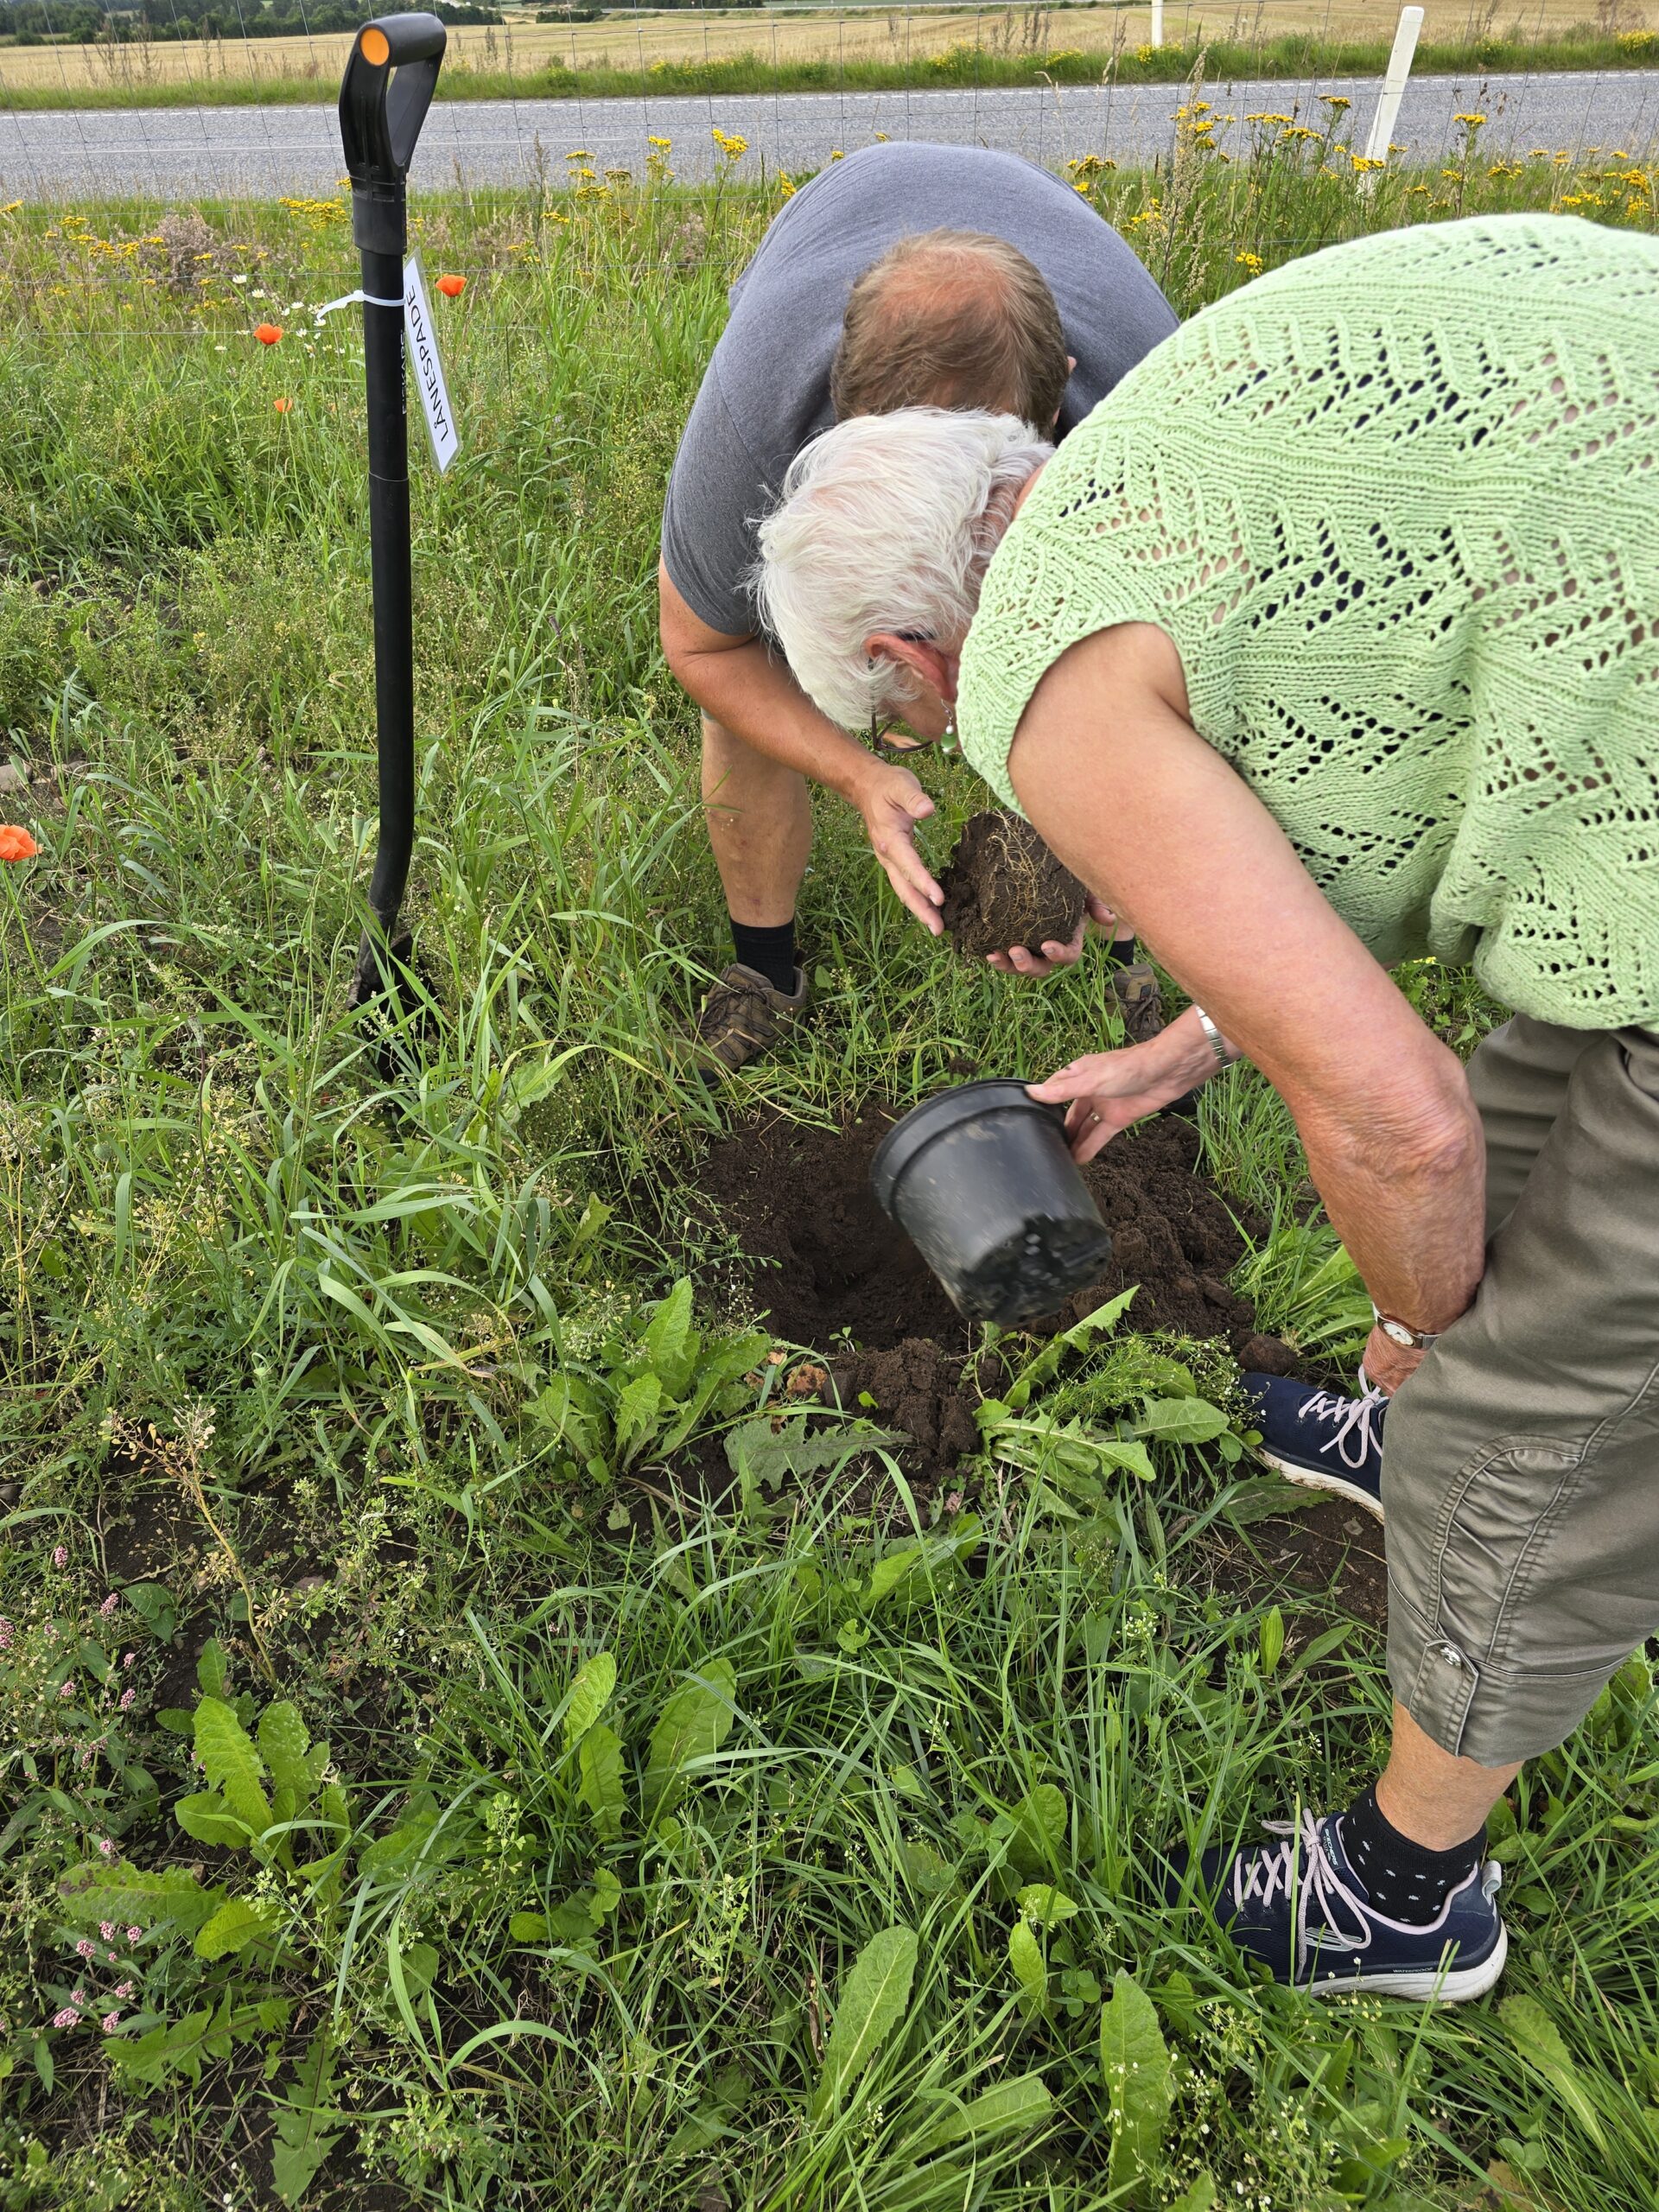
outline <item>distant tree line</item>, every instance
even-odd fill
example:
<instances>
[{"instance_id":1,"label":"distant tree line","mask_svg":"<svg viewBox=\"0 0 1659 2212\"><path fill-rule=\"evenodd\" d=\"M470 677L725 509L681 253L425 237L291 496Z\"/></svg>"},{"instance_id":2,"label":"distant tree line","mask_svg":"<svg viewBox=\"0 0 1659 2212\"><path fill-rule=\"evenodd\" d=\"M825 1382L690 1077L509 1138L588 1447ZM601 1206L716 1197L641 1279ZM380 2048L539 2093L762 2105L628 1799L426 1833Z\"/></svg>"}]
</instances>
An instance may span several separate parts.
<instances>
[{"instance_id":1,"label":"distant tree line","mask_svg":"<svg viewBox=\"0 0 1659 2212\"><path fill-rule=\"evenodd\" d=\"M144 0L132 8L113 10L80 0L0 0L0 35L12 33L19 44L37 44L49 39L85 44L105 38L120 43L145 39L158 42L200 37L232 39L350 30L385 10L385 0L212 0L206 8L194 9L188 0ZM465 26L502 23L500 9L462 0L427 0L428 8L448 24Z\"/></svg>"}]
</instances>

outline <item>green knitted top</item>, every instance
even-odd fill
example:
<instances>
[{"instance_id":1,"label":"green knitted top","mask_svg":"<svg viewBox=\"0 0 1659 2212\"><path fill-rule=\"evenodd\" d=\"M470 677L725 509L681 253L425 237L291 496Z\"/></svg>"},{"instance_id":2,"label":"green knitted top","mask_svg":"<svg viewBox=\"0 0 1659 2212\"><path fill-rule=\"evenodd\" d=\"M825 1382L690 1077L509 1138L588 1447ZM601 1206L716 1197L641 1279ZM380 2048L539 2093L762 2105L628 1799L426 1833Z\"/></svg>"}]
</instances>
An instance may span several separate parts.
<instances>
[{"instance_id":1,"label":"green knitted top","mask_svg":"<svg viewBox=\"0 0 1659 2212\"><path fill-rule=\"evenodd\" d=\"M1485 988L1514 1009L1586 1029L1659 1021L1659 240L1568 218L1515 215L1392 232L1319 253L1253 283L1194 318L1123 378L1049 463L991 563L962 661L958 718L963 753L1006 802L1016 805L1007 763L1021 713L1043 673L1073 642L1125 620L1158 625L1180 652L1195 728L1236 768L1277 820L1332 906L1385 963L1427 951L1472 965Z\"/></svg>"}]
</instances>

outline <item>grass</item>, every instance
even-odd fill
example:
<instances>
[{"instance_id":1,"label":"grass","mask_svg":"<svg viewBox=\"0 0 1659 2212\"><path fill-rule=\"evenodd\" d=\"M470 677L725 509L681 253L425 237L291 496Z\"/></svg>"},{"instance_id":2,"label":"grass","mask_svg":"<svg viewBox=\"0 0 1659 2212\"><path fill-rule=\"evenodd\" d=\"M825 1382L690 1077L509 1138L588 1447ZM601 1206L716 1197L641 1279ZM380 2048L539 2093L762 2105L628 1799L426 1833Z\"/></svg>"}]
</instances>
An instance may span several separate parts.
<instances>
[{"instance_id":1,"label":"grass","mask_svg":"<svg viewBox=\"0 0 1659 2212\"><path fill-rule=\"evenodd\" d=\"M1166 44L1153 48L1144 11L1124 8L933 9L757 16L753 10L639 12L563 28L518 19L500 30L453 29L438 95L449 99L886 90L1180 83L1200 67L1213 81L1379 77L1391 50L1393 14L1379 24L1376 9L1292 3L1208 20L1191 8L1170 10ZM0 47L0 92L4 105L26 110L313 102L327 95L346 60L348 37ZM1569 11L1535 7L1500 31L1493 10L1442 9L1416 51L1414 73L1466 78L1548 70L1652 69L1659 60L1659 34L1624 19L1617 0L1601 0L1593 25Z\"/></svg>"},{"instance_id":2,"label":"grass","mask_svg":"<svg viewBox=\"0 0 1659 2212\"><path fill-rule=\"evenodd\" d=\"M0 1751L0 2196L8 2205L188 2212L285 2200L320 2207L1163 2208L1651 2212L1659 2117L1653 1686L1637 1660L1569 1746L1529 1768L1497 1834L1516 1953L1501 1998L1457 2013L1296 2002L1253 1983L1198 1913L1157 1904L1159 1853L1347 1791L1376 1761L1388 1713L1380 1639L1326 1593L1287 1586L1265 1536L1282 1496L1241 1457L1228 1363L1214 1347L1144 1344L1124 1320L1007 1376L958 1501L849 1414L807 1436L788 1387L800 1357L760 1333L688 1192L702 1139L750 1100L824 1118L849 1097L925 1094L957 1053L1034 1072L1098 1040L1106 1020L1096 967L1030 989L942 963L883 890L851 824L825 803L805 912L823 1018L726 1103L676 1080L666 1047L720 948L713 873L697 827L693 720L656 654L651 583L662 481L736 269L775 203L726 165L717 182L423 200L426 264L469 276L442 327L465 450L444 480L416 464L421 800L411 917L431 1008L423 1033L386 1039L343 1007L374 833L359 342L345 316L308 340L302 310L354 281L338 203L3 218L9 436L0 454L0 717L41 859L1 872ZM1340 137L1264 126L1246 161L1219 163L1195 107L1168 168L1081 173L1188 311L1264 264L1372 224L1536 201L1651 224L1639 170L1483 162L1475 127L1451 175L1358 180ZM1248 1266L1274 1318L1334 1350L1353 1298L1308 1211L1284 1115L1247 1071L1205 1102L1205 1142L1224 1186L1279 1217ZM1489 1015L1464 978L1425 970L1411 982L1427 1014L1465 1043ZM936 853L978 796L964 769L935 762Z\"/></svg>"}]
</instances>

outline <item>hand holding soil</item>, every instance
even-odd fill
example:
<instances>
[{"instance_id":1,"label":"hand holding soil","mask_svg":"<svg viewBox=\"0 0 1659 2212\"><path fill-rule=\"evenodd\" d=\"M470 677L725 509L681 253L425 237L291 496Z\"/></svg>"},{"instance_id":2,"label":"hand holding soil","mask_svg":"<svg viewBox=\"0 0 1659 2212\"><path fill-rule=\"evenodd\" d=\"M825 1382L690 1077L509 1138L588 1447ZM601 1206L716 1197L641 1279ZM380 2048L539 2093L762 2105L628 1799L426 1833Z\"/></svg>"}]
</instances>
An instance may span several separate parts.
<instances>
[{"instance_id":1,"label":"hand holding soil","mask_svg":"<svg viewBox=\"0 0 1659 2212\"><path fill-rule=\"evenodd\" d=\"M964 958L989 958L1001 968L1024 974L1046 974L1048 962L1068 964L1080 955L1088 896L1084 886L1062 865L1029 823L1012 813L989 811L973 816L964 826L950 861L941 878L944 896L941 913L944 928Z\"/></svg>"}]
</instances>

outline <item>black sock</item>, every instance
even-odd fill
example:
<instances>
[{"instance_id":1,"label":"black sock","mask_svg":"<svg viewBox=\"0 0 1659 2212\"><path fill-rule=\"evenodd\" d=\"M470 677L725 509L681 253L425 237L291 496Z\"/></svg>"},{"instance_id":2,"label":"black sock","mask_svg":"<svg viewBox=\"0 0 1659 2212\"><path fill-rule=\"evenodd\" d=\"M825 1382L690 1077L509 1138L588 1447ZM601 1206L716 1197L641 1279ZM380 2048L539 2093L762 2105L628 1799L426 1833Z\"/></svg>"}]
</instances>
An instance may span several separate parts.
<instances>
[{"instance_id":1,"label":"black sock","mask_svg":"<svg viewBox=\"0 0 1659 2212\"><path fill-rule=\"evenodd\" d=\"M1408 1925L1427 1925L1438 1916L1449 1892L1465 1880L1478 1864L1485 1840L1485 1824L1468 1840L1445 1851L1430 1851L1399 1833L1382 1814L1372 1785L1341 1815L1341 1837L1344 1851L1377 1912Z\"/></svg>"},{"instance_id":2,"label":"black sock","mask_svg":"<svg viewBox=\"0 0 1659 2212\"><path fill-rule=\"evenodd\" d=\"M1115 937L1107 948L1105 956L1108 969L1115 969L1134 963L1137 956L1137 942L1133 935Z\"/></svg>"},{"instance_id":3,"label":"black sock","mask_svg":"<svg viewBox=\"0 0 1659 2212\"><path fill-rule=\"evenodd\" d=\"M797 986L796 924L792 919L778 926L754 927L731 921L731 932L737 961L765 976L774 988L787 995L792 995Z\"/></svg>"}]
</instances>

